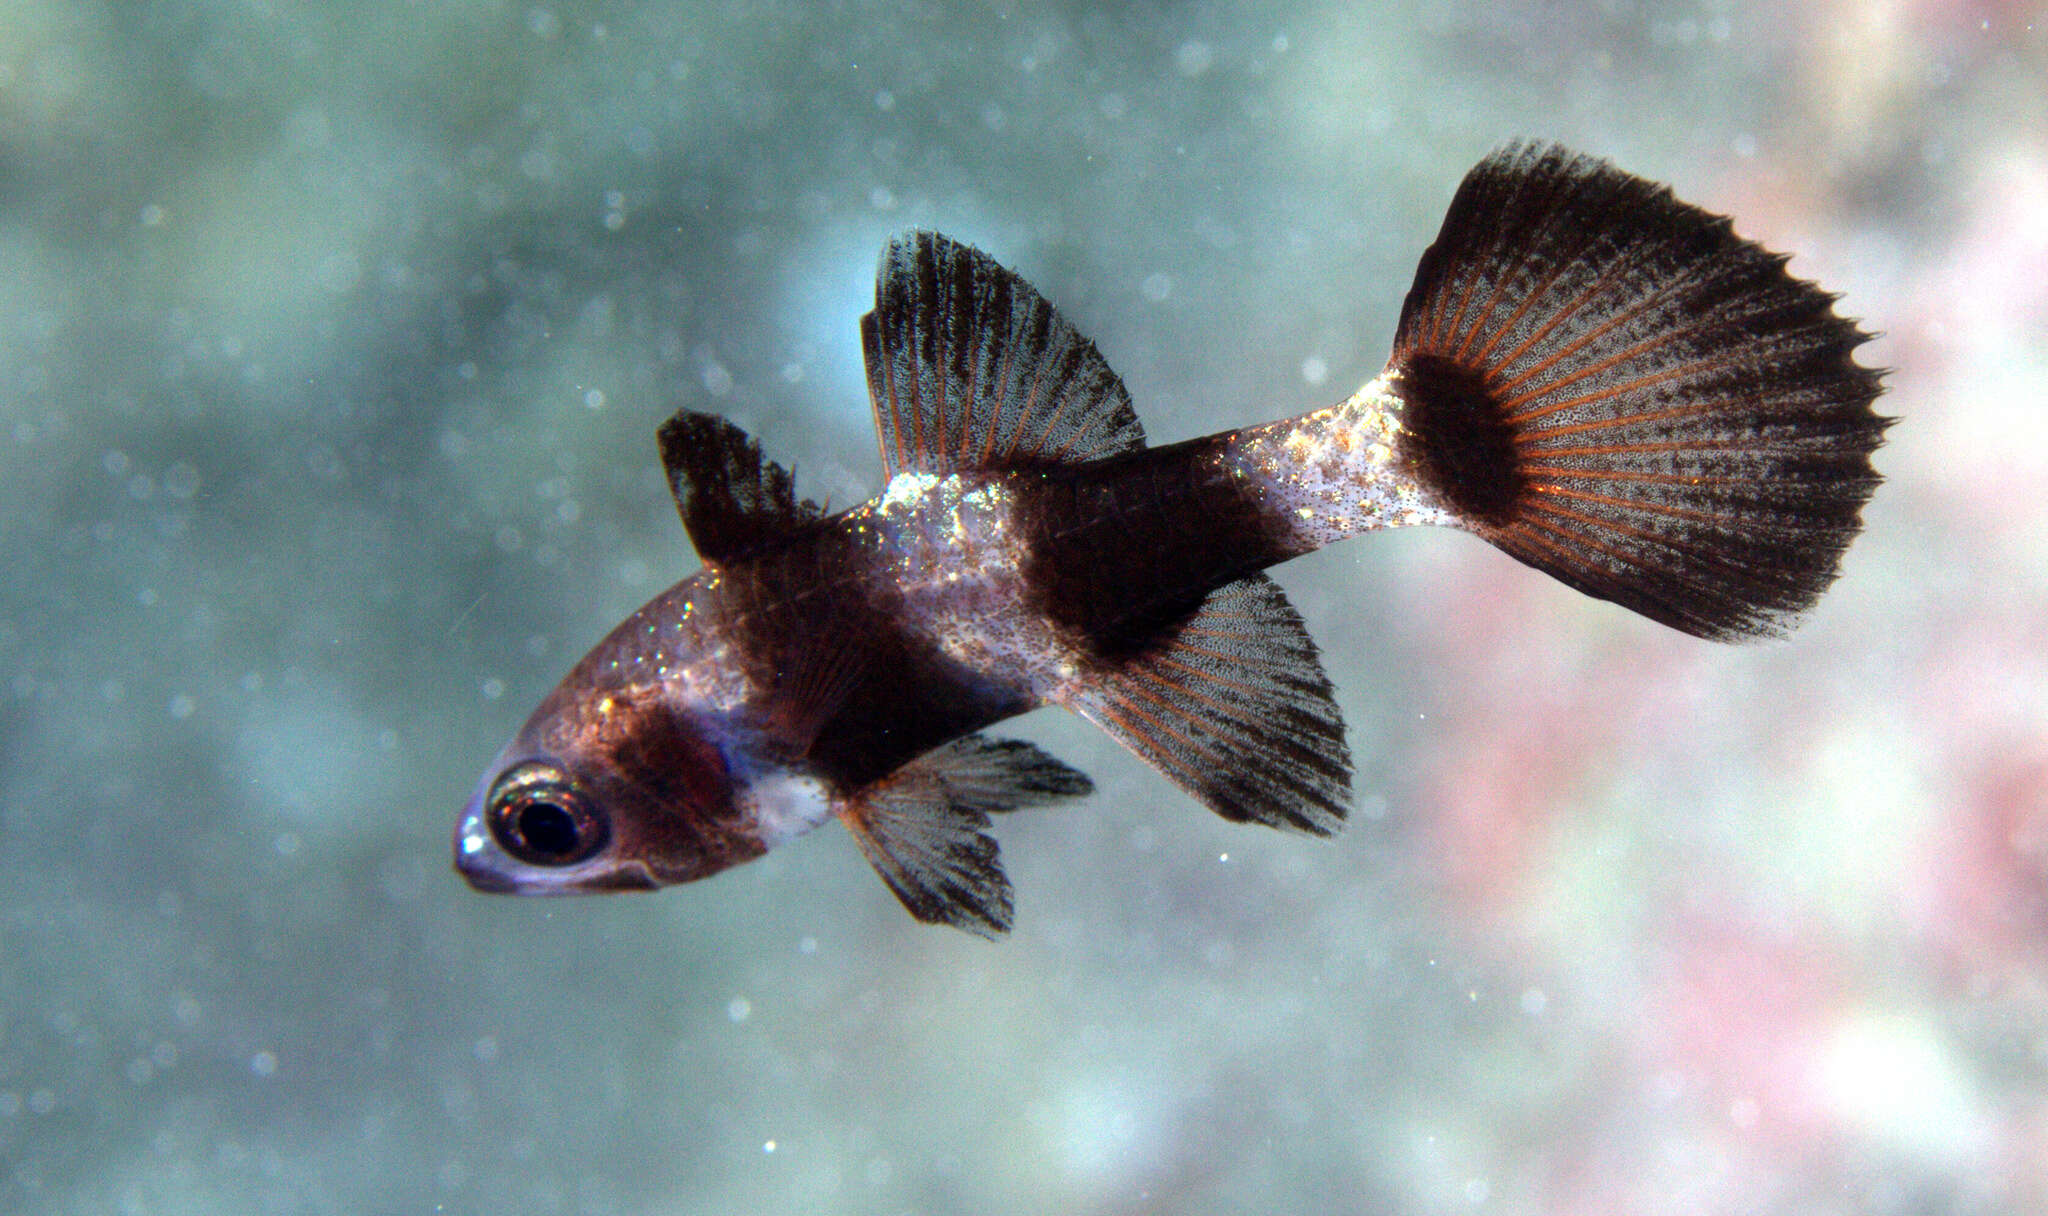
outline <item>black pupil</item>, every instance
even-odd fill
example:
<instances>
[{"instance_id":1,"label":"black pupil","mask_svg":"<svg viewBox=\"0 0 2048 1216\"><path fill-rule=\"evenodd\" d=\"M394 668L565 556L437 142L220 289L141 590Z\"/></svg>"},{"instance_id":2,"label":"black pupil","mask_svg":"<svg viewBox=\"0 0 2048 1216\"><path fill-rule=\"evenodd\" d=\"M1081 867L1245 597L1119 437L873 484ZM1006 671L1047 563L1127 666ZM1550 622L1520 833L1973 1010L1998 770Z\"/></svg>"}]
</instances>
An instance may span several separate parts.
<instances>
[{"instance_id":1,"label":"black pupil","mask_svg":"<svg viewBox=\"0 0 2048 1216\"><path fill-rule=\"evenodd\" d=\"M564 856L574 851L579 843L575 820L568 810L556 803L539 801L521 808L517 817L518 830L525 844L536 853L548 856Z\"/></svg>"}]
</instances>

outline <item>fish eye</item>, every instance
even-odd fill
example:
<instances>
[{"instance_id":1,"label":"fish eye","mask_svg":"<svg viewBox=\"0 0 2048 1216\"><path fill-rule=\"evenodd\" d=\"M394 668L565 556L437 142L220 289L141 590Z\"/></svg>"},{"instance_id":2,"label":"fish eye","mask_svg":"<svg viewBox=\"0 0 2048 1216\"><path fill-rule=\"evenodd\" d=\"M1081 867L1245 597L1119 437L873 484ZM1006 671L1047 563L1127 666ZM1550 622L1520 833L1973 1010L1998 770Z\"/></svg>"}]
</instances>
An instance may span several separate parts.
<instances>
[{"instance_id":1,"label":"fish eye","mask_svg":"<svg viewBox=\"0 0 2048 1216\"><path fill-rule=\"evenodd\" d=\"M510 770L496 783L487 801L486 822L493 838L514 858L535 865L555 867L572 865L589 858L610 838L606 820L563 772L549 764L529 763Z\"/></svg>"}]
</instances>

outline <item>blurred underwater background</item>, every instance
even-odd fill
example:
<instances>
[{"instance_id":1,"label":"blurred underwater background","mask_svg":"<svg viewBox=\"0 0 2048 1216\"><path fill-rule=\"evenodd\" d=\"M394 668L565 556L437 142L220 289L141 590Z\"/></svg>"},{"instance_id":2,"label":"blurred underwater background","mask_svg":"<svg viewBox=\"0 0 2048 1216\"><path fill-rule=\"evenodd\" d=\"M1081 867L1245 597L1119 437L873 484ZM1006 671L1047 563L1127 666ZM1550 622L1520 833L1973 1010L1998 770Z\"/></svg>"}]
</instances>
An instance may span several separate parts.
<instances>
[{"instance_id":1,"label":"blurred underwater background","mask_svg":"<svg viewBox=\"0 0 2048 1216\"><path fill-rule=\"evenodd\" d=\"M0 1210L23 1213L1573 1213L2030 1213L2048 1210L2048 180L2048 5L1987 0L1019 4L0 1ZM1122 374L1155 443L1327 406L1378 372L1413 268L1466 168L1517 135L1563 140L1728 215L1881 335L1862 357L1890 369L1882 486L1835 590L1788 641L1729 648L1695 641L1554 585L1467 536L1431 531L1365 537L1277 570L1324 652L1359 762L1352 824L1329 844L1222 823L1083 723L1049 711L1007 725L1096 778L1095 798L999 822L1019 920L1001 945L911 922L836 825L711 881L650 896L546 902L475 895L449 869L449 833L478 773L570 663L631 609L696 566L655 460L654 427L680 406L729 416L836 507L880 489L857 330L884 240L926 226L981 246L1039 286Z\"/></svg>"}]
</instances>

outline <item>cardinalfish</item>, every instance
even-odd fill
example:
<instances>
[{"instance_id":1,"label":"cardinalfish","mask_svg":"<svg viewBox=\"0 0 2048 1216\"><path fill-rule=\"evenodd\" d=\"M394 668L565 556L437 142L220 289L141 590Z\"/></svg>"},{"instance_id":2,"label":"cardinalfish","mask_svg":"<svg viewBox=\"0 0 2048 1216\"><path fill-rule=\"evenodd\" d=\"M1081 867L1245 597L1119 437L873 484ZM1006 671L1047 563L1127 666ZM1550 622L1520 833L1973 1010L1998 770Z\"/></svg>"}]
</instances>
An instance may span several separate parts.
<instances>
[{"instance_id":1,"label":"cardinalfish","mask_svg":"<svg viewBox=\"0 0 2048 1216\"><path fill-rule=\"evenodd\" d=\"M791 475L729 421L684 410L659 428L659 454L703 570L658 595L603 639L538 707L481 780L455 832L456 866L476 889L529 895L650 889L709 877L837 818L913 917L993 937L1011 926L1013 899L990 829L992 814L1089 793L1091 780L1028 743L983 734L993 724L1047 704L1077 712L1223 818L1327 836L1345 819L1351 766L1342 718L1304 622L1263 569L1364 531L1429 523L1467 530L1578 590L1707 640L1779 634L1831 584L1878 480L1869 460L1889 422L1872 412L1881 377L1851 357L1867 336L1775 255L1658 185L1552 145L1511 144L1464 179L1406 297L1386 370L1345 401L1285 420L1149 448L1124 387L1095 348L1024 280L976 249L922 231L887 246L861 339L887 486L878 497L833 515L796 496Z\"/></svg>"}]
</instances>

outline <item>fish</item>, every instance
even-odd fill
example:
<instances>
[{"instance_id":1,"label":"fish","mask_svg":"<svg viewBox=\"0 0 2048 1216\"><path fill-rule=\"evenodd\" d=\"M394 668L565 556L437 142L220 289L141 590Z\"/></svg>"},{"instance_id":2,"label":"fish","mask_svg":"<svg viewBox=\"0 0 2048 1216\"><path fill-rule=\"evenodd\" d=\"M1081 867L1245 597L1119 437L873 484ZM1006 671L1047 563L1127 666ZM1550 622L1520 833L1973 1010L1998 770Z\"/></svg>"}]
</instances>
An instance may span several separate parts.
<instances>
[{"instance_id":1,"label":"fish","mask_svg":"<svg viewBox=\"0 0 2048 1216\"><path fill-rule=\"evenodd\" d=\"M478 891L537 895L648 890L706 879L836 819L913 918L993 938L1010 930L1015 912L991 817L1090 794L1091 779L1030 743L984 733L1000 721L1055 705L1091 721L1191 798L1228 820L1327 837L1345 821L1352 768L1343 719L1306 625L1267 568L1366 531L1425 524L1464 530L1579 591L1705 640L1782 636L1831 586L1880 478L1870 460L1891 420L1874 413L1883 374L1853 357L1869 336L1775 254L1660 185L1555 144L1516 141L1486 157L1464 177L1404 299L1385 371L1343 401L1287 419L1149 447L1128 394L1097 348L1020 276L971 246L922 230L889 242L860 335L886 486L877 497L833 514L796 494L793 476L732 421L684 409L658 428L659 456L702 569L655 596L589 651L534 711L480 779L455 828L455 868Z\"/></svg>"}]
</instances>

